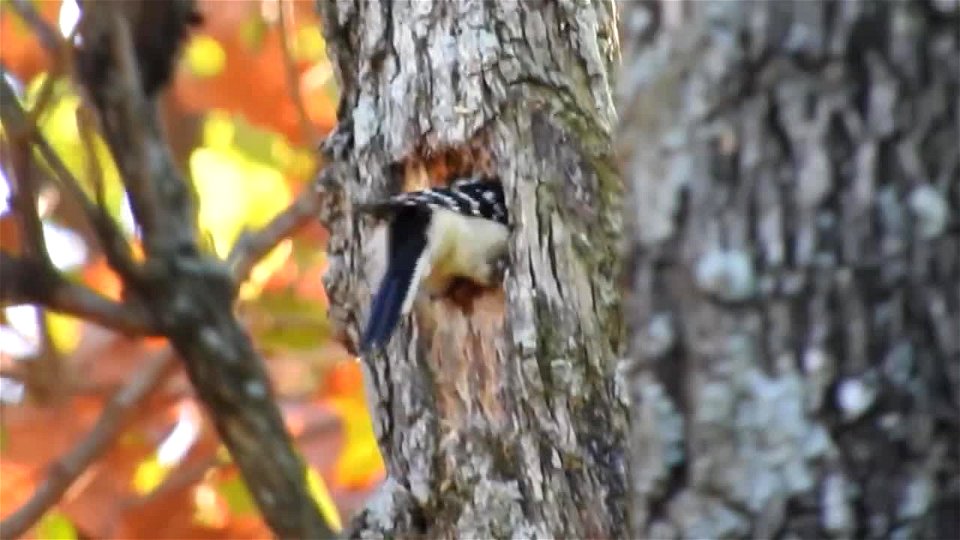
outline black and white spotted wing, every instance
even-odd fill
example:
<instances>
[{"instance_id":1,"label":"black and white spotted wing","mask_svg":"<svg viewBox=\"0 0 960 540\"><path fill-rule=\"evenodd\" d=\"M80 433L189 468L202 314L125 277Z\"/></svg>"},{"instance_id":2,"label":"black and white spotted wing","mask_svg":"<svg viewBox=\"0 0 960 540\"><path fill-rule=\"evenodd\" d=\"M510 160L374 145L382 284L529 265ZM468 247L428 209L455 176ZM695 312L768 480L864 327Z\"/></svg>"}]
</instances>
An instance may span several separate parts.
<instances>
[{"instance_id":1,"label":"black and white spotted wing","mask_svg":"<svg viewBox=\"0 0 960 540\"><path fill-rule=\"evenodd\" d=\"M420 191L397 194L389 199L388 205L411 206L425 206L433 208L440 208L456 212L464 215L488 219L507 225L507 216L502 185L499 181L470 178L456 181L447 188L433 188Z\"/></svg>"}]
</instances>

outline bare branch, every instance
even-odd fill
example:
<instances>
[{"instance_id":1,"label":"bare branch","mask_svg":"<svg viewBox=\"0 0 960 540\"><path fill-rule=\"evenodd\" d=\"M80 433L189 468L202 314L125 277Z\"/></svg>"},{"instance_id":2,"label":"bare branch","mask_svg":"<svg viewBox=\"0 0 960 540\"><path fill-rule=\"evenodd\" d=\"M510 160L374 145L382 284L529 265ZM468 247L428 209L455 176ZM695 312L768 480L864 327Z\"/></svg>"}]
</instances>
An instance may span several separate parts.
<instances>
[{"instance_id":1,"label":"bare branch","mask_svg":"<svg viewBox=\"0 0 960 540\"><path fill-rule=\"evenodd\" d=\"M7 304L28 303L40 305L51 310L79 317L129 335L156 335L149 313L138 304L116 302L82 285L68 281L54 269L45 264L0 252L0 273L4 277L0 282L0 303Z\"/></svg>"},{"instance_id":2,"label":"bare branch","mask_svg":"<svg viewBox=\"0 0 960 540\"><path fill-rule=\"evenodd\" d=\"M11 200L22 233L25 240L24 251L42 264L49 268L53 268L47 249L43 231L43 227L37 206L38 190L35 180L33 167L30 161L30 147L26 136L21 133L13 133L9 141L9 157L12 164L11 186L13 193Z\"/></svg>"},{"instance_id":3,"label":"bare branch","mask_svg":"<svg viewBox=\"0 0 960 540\"><path fill-rule=\"evenodd\" d=\"M130 303L117 303L84 286L64 280L60 286L53 290L49 302L46 306L50 309L76 316L114 330L130 335L156 335L157 333L151 322L149 313L138 304Z\"/></svg>"},{"instance_id":4,"label":"bare branch","mask_svg":"<svg viewBox=\"0 0 960 540\"><path fill-rule=\"evenodd\" d=\"M161 25L164 21L148 21L155 15L162 15L164 9L175 4L149 2L89 3L78 26L84 42L102 44L97 51L83 49L78 55L77 63L88 92L97 107L104 136L120 172L133 214L141 230L145 253L166 256L185 250L195 250L197 233L195 205L164 140L157 104L153 97L145 95L142 80L146 70L157 68L138 64L133 31L128 17L143 23L137 30L136 39L147 39L140 34L145 24ZM161 38L170 41L168 35Z\"/></svg>"},{"instance_id":5,"label":"bare branch","mask_svg":"<svg viewBox=\"0 0 960 540\"><path fill-rule=\"evenodd\" d=\"M172 351L167 348L157 354L124 388L117 392L104 409L92 430L65 455L51 465L47 476L28 501L0 523L0 538L16 538L26 533L48 509L58 502L80 474L107 449L131 417L133 412L149 393L159 385L176 365Z\"/></svg>"},{"instance_id":6,"label":"bare branch","mask_svg":"<svg viewBox=\"0 0 960 540\"><path fill-rule=\"evenodd\" d=\"M335 537L308 491L303 460L296 454L274 398L274 392L262 363L246 332L232 311L235 290L233 278L223 263L202 252L197 241L196 211L189 188L177 169L161 130L156 101L159 89L169 80L178 46L197 17L192 0L156 2L144 0L113 3L93 2L86 4L79 34L86 45L76 57L79 75L97 109L106 140L117 163L137 221L142 230L146 257L143 281L135 284L161 329L181 355L189 377L219 433L241 471L267 524L279 537Z\"/></svg>"},{"instance_id":7,"label":"bare branch","mask_svg":"<svg viewBox=\"0 0 960 540\"><path fill-rule=\"evenodd\" d=\"M53 178L65 193L79 203L86 217L94 228L110 266L122 276L133 279L139 274L132 256L131 248L116 224L103 207L93 203L86 194L80 184L39 131L34 123L21 106L15 94L4 77L0 77L0 116L11 137L22 137L30 140L41 156L53 172Z\"/></svg>"},{"instance_id":8,"label":"bare branch","mask_svg":"<svg viewBox=\"0 0 960 540\"><path fill-rule=\"evenodd\" d=\"M323 203L323 193L312 185L303 190L286 209L272 219L268 224L256 231L242 235L232 249L228 257L227 262L235 283L239 284L245 281L254 265L284 239L294 234L317 216ZM326 169L320 175L327 174Z\"/></svg>"}]
</instances>

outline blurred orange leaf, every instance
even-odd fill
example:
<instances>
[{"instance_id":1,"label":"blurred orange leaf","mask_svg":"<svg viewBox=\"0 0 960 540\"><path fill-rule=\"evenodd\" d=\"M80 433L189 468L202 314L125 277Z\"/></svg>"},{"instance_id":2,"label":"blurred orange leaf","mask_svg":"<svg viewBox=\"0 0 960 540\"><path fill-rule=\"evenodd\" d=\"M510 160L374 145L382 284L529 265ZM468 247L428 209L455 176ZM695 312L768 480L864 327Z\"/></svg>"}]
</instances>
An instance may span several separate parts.
<instances>
[{"instance_id":1,"label":"blurred orange leaf","mask_svg":"<svg viewBox=\"0 0 960 540\"><path fill-rule=\"evenodd\" d=\"M187 110L225 109L243 114L251 123L279 132L296 144L305 143L298 114L287 83L279 25L264 23L256 2L202 2L201 9L204 13L216 13L193 39L201 41L207 51L214 51L207 40L214 39L218 44L224 61L221 70L207 70L200 76L192 69L182 69L175 82L175 95ZM304 73L313 67L307 62L297 62L295 73L310 120L319 131L329 131L335 123L336 100L331 95L332 87L326 79L303 86ZM319 23L311 10L298 10L290 41L297 42L297 35L315 36L302 40L304 48L317 50L316 37L320 33L300 32L305 28L316 27ZM221 53L208 52L207 56L221 58ZM326 59L316 61L315 65L326 64Z\"/></svg>"},{"instance_id":2,"label":"blurred orange leaf","mask_svg":"<svg viewBox=\"0 0 960 540\"><path fill-rule=\"evenodd\" d=\"M327 396L334 397L347 397L361 400L364 399L363 374L362 366L359 361L353 360L346 360L337 363L328 370L325 382L325 391Z\"/></svg>"},{"instance_id":3,"label":"blurred orange leaf","mask_svg":"<svg viewBox=\"0 0 960 540\"><path fill-rule=\"evenodd\" d=\"M0 250L4 251L12 255L19 255L21 251L21 243L19 227L17 220L12 211L8 211L0 216Z\"/></svg>"},{"instance_id":4,"label":"blurred orange leaf","mask_svg":"<svg viewBox=\"0 0 960 540\"><path fill-rule=\"evenodd\" d=\"M300 81L300 90L307 115L313 123L326 129L332 128L336 123L337 100L335 84L332 69L326 62L317 64L302 74Z\"/></svg>"},{"instance_id":5,"label":"blurred orange leaf","mask_svg":"<svg viewBox=\"0 0 960 540\"><path fill-rule=\"evenodd\" d=\"M101 294L113 300L117 301L121 299L123 286L120 277L109 267L104 256L100 256L86 265L81 272L81 278L84 283Z\"/></svg>"},{"instance_id":6,"label":"blurred orange leaf","mask_svg":"<svg viewBox=\"0 0 960 540\"><path fill-rule=\"evenodd\" d=\"M296 293L302 298L311 299L324 305L328 305L328 300L323 283L323 278L328 268L328 262L325 256L323 258L309 265L301 271L296 284Z\"/></svg>"},{"instance_id":7,"label":"blurred orange leaf","mask_svg":"<svg viewBox=\"0 0 960 540\"><path fill-rule=\"evenodd\" d=\"M50 58L43 49L38 39L32 31L16 13L8 5L1 5L0 10L0 62L21 81L28 81L38 74L48 69L50 64ZM32 3L42 19L56 28L61 4L60 0L46 0Z\"/></svg>"}]
</instances>

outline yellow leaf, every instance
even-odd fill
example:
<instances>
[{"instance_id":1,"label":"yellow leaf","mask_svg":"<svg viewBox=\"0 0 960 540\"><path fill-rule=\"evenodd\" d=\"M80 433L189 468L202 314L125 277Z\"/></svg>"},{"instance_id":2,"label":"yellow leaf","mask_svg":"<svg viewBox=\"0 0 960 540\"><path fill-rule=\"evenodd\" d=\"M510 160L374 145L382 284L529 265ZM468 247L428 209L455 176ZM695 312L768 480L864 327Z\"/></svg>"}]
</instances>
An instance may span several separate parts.
<instances>
[{"instance_id":1,"label":"yellow leaf","mask_svg":"<svg viewBox=\"0 0 960 540\"><path fill-rule=\"evenodd\" d=\"M318 505L326 521L334 531L339 533L342 529L342 521L338 510L332 498L329 493L321 476L312 468L308 468L307 474L308 486L311 495Z\"/></svg>"},{"instance_id":2,"label":"yellow leaf","mask_svg":"<svg viewBox=\"0 0 960 540\"><path fill-rule=\"evenodd\" d=\"M238 295L241 300L249 300L259 296L270 277L284 265L289 259L293 250L293 245L291 239L286 239L280 243L273 249L251 269L250 275L248 279L240 288Z\"/></svg>"},{"instance_id":3,"label":"yellow leaf","mask_svg":"<svg viewBox=\"0 0 960 540\"><path fill-rule=\"evenodd\" d=\"M297 149L285 170L291 177L301 180L304 180L314 173L317 167L316 153L311 149Z\"/></svg>"},{"instance_id":4,"label":"yellow leaf","mask_svg":"<svg viewBox=\"0 0 960 540\"><path fill-rule=\"evenodd\" d=\"M202 129L202 135L203 145L212 148L228 148L233 144L236 133L236 124L227 112L220 110L212 110L207 115L204 121Z\"/></svg>"},{"instance_id":5,"label":"yellow leaf","mask_svg":"<svg viewBox=\"0 0 960 540\"><path fill-rule=\"evenodd\" d=\"M232 514L251 514L256 512L256 506L243 478L239 474L219 482L216 490L226 503L226 504Z\"/></svg>"},{"instance_id":6,"label":"yellow leaf","mask_svg":"<svg viewBox=\"0 0 960 540\"><path fill-rule=\"evenodd\" d=\"M201 78L214 77L223 71L226 63L226 54L223 48L217 40L207 35L196 35L190 42L185 51L185 58L187 65L196 76Z\"/></svg>"},{"instance_id":7,"label":"yellow leaf","mask_svg":"<svg viewBox=\"0 0 960 540\"><path fill-rule=\"evenodd\" d=\"M282 167L286 167L290 164L294 157L294 152L293 148L285 138L281 137L275 137L270 144L270 154L274 161Z\"/></svg>"},{"instance_id":8,"label":"yellow leaf","mask_svg":"<svg viewBox=\"0 0 960 540\"><path fill-rule=\"evenodd\" d=\"M159 462L155 455L142 461L137 467L131 480L132 486L137 494L144 495L152 491L163 482L170 470L170 467L164 465Z\"/></svg>"},{"instance_id":9,"label":"yellow leaf","mask_svg":"<svg viewBox=\"0 0 960 540\"><path fill-rule=\"evenodd\" d=\"M81 102L80 98L73 90L68 79L55 81L51 98L38 120L38 125L43 135L67 168L91 197L94 193L92 172L98 169L109 213L117 220L121 215L123 190L119 174L106 143L96 133L92 134L94 155L92 161L81 138L77 120L77 113ZM31 108L35 106L47 75L43 74L35 77L26 90L25 105Z\"/></svg>"},{"instance_id":10,"label":"yellow leaf","mask_svg":"<svg viewBox=\"0 0 960 540\"><path fill-rule=\"evenodd\" d=\"M385 465L381 455L370 415L362 398L330 398L329 403L339 412L345 431L345 444L335 466L335 480L339 486L354 488L367 488L381 480L385 474Z\"/></svg>"},{"instance_id":11,"label":"yellow leaf","mask_svg":"<svg viewBox=\"0 0 960 540\"><path fill-rule=\"evenodd\" d=\"M35 530L37 538L41 538L45 540L74 540L78 537L76 529L70 520L62 513L56 510L46 512L37 525Z\"/></svg>"},{"instance_id":12,"label":"yellow leaf","mask_svg":"<svg viewBox=\"0 0 960 540\"><path fill-rule=\"evenodd\" d=\"M62 354L66 354L72 352L79 343L81 336L81 321L77 318L48 311L46 311L45 315L48 330L52 344L57 351Z\"/></svg>"},{"instance_id":13,"label":"yellow leaf","mask_svg":"<svg viewBox=\"0 0 960 540\"><path fill-rule=\"evenodd\" d=\"M304 62L314 62L320 60L325 55L325 43L320 28L316 25L303 25L297 29L294 42L294 54L297 60Z\"/></svg>"},{"instance_id":14,"label":"yellow leaf","mask_svg":"<svg viewBox=\"0 0 960 540\"><path fill-rule=\"evenodd\" d=\"M202 147L195 150L190 156L190 167L199 200L199 225L211 235L216 252L222 256L228 252L242 229L261 226L286 207L291 198L290 190L282 174L276 169L250 159L234 149Z\"/></svg>"}]
</instances>

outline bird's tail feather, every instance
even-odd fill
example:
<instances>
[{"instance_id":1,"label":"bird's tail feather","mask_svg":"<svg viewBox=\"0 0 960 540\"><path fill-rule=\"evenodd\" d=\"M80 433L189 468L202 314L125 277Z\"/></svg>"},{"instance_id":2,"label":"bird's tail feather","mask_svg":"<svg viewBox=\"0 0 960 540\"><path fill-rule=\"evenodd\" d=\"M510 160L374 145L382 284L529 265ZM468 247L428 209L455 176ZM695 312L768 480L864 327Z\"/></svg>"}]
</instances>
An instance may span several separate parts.
<instances>
[{"instance_id":1,"label":"bird's tail feather","mask_svg":"<svg viewBox=\"0 0 960 540\"><path fill-rule=\"evenodd\" d=\"M392 257L372 304L368 320L361 341L361 353L384 346L389 340L399 323L408 296L416 293L418 284L413 282L416 278L417 265L422 251L425 247L425 238L410 237L404 242L399 242L394 247L398 252Z\"/></svg>"},{"instance_id":2,"label":"bird's tail feather","mask_svg":"<svg viewBox=\"0 0 960 540\"><path fill-rule=\"evenodd\" d=\"M392 334L400 319L403 300L401 292L400 280L388 272L384 277L372 304L367 324L361 342L361 352L366 352L384 345Z\"/></svg>"}]
</instances>

